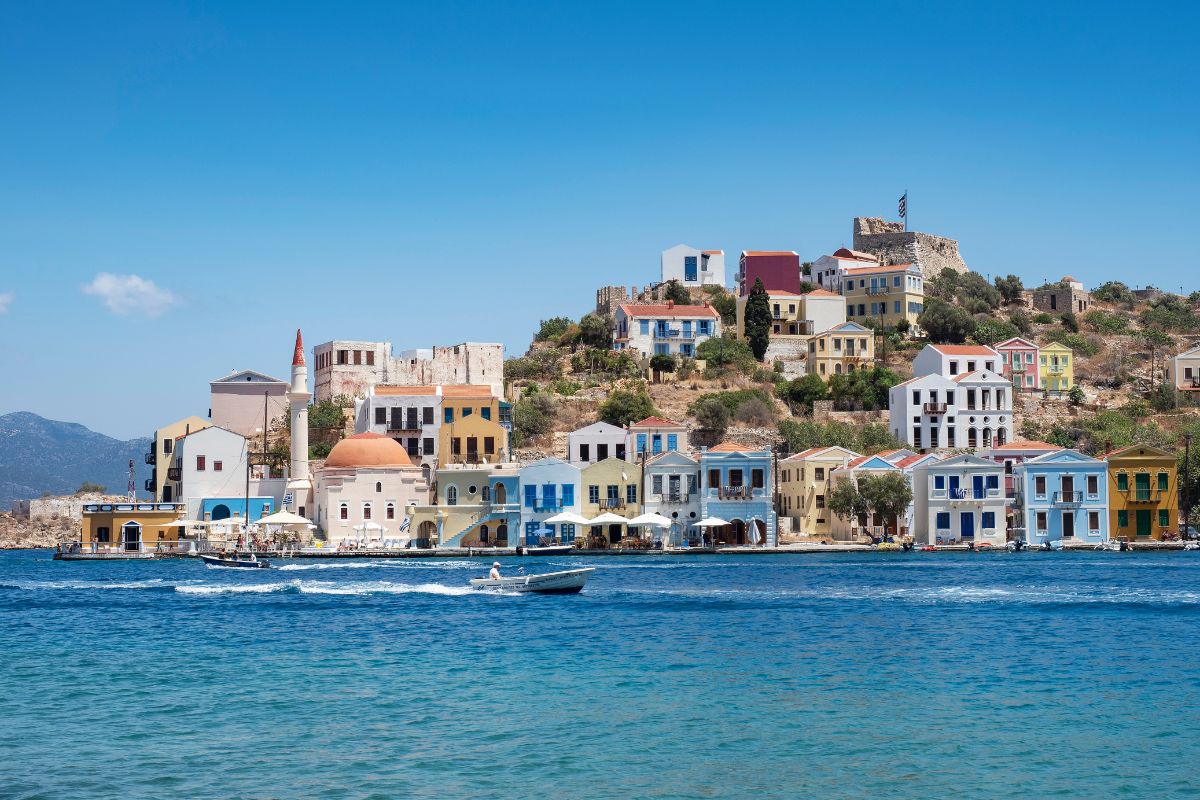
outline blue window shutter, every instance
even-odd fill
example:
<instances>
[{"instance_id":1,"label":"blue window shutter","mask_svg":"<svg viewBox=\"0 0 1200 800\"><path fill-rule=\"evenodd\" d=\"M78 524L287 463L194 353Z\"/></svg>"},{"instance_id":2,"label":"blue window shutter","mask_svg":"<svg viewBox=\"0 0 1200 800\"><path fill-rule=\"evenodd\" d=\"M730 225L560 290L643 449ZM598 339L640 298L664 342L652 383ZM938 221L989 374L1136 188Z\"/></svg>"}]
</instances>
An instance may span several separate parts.
<instances>
[{"instance_id":1,"label":"blue window shutter","mask_svg":"<svg viewBox=\"0 0 1200 800\"><path fill-rule=\"evenodd\" d=\"M454 412L453 408L448 407L444 409L444 423L452 423L454 418Z\"/></svg>"},{"instance_id":2,"label":"blue window shutter","mask_svg":"<svg viewBox=\"0 0 1200 800\"><path fill-rule=\"evenodd\" d=\"M637 436L637 452L642 453L646 451L646 434L640 432Z\"/></svg>"},{"instance_id":3,"label":"blue window shutter","mask_svg":"<svg viewBox=\"0 0 1200 800\"><path fill-rule=\"evenodd\" d=\"M570 506L574 504L574 488L572 484L562 484L562 501L564 506Z\"/></svg>"},{"instance_id":4,"label":"blue window shutter","mask_svg":"<svg viewBox=\"0 0 1200 800\"><path fill-rule=\"evenodd\" d=\"M667 441L668 441L667 448L670 451L674 451L678 450L677 434L668 434Z\"/></svg>"},{"instance_id":5,"label":"blue window shutter","mask_svg":"<svg viewBox=\"0 0 1200 800\"><path fill-rule=\"evenodd\" d=\"M536 494L537 490L535 485L527 485L525 488L525 503L526 507L533 508L536 502Z\"/></svg>"},{"instance_id":6,"label":"blue window shutter","mask_svg":"<svg viewBox=\"0 0 1200 800\"><path fill-rule=\"evenodd\" d=\"M649 321L644 319L639 321L640 333L643 335L649 335Z\"/></svg>"}]
</instances>

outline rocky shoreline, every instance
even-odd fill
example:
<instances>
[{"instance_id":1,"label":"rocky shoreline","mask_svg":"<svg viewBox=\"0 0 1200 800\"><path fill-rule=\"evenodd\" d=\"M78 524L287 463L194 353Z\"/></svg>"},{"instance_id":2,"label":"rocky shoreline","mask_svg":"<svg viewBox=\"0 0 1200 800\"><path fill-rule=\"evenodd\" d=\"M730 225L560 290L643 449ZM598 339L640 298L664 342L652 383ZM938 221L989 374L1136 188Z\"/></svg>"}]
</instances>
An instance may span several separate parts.
<instances>
[{"instance_id":1,"label":"rocky shoreline","mask_svg":"<svg viewBox=\"0 0 1200 800\"><path fill-rule=\"evenodd\" d=\"M0 512L0 550L42 548L53 547L64 538L69 538L75 535L78 524L69 518L55 517L33 520L16 517L7 512Z\"/></svg>"}]
</instances>

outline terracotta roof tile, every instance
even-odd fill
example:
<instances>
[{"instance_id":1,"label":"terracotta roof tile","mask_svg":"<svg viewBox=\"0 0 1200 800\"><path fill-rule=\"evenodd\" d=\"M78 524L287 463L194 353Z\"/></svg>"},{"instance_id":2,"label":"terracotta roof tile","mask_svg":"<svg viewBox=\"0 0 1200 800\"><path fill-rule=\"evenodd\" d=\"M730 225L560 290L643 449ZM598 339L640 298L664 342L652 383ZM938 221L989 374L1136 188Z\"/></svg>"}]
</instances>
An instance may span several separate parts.
<instances>
[{"instance_id":1,"label":"terracotta roof tile","mask_svg":"<svg viewBox=\"0 0 1200 800\"><path fill-rule=\"evenodd\" d=\"M701 317L718 318L719 314L710 306L677 305L657 304L652 305L642 304L622 304L618 307L630 317Z\"/></svg>"},{"instance_id":2,"label":"terracotta roof tile","mask_svg":"<svg viewBox=\"0 0 1200 800\"><path fill-rule=\"evenodd\" d=\"M493 392L491 387L487 385L459 384L442 385L442 394L444 397L465 398L489 398L493 397Z\"/></svg>"},{"instance_id":3,"label":"terracotta roof tile","mask_svg":"<svg viewBox=\"0 0 1200 800\"><path fill-rule=\"evenodd\" d=\"M803 296L816 297L841 297L841 295L821 288L811 290Z\"/></svg>"},{"instance_id":4,"label":"terracotta roof tile","mask_svg":"<svg viewBox=\"0 0 1200 800\"><path fill-rule=\"evenodd\" d=\"M631 423L629 427L654 427L681 426L681 423L665 418L657 416L651 416L637 422Z\"/></svg>"},{"instance_id":5,"label":"terracotta roof tile","mask_svg":"<svg viewBox=\"0 0 1200 800\"><path fill-rule=\"evenodd\" d=\"M906 271L913 266L911 263L869 267L848 267L843 270L847 276L854 277L866 275L880 274L901 271Z\"/></svg>"},{"instance_id":6,"label":"terracotta roof tile","mask_svg":"<svg viewBox=\"0 0 1200 800\"><path fill-rule=\"evenodd\" d=\"M374 390L375 396L432 396L436 394L437 390L437 386L410 386L388 385L375 385Z\"/></svg>"},{"instance_id":7,"label":"terracotta roof tile","mask_svg":"<svg viewBox=\"0 0 1200 800\"><path fill-rule=\"evenodd\" d=\"M993 447L993 450L1009 450L1013 451L1026 450L1055 450L1062 449L1060 446L1040 440L1016 440L1005 444Z\"/></svg>"},{"instance_id":8,"label":"terracotta roof tile","mask_svg":"<svg viewBox=\"0 0 1200 800\"><path fill-rule=\"evenodd\" d=\"M734 442L723 442L708 449L708 452L756 452L762 449L751 445L741 444Z\"/></svg>"}]
</instances>

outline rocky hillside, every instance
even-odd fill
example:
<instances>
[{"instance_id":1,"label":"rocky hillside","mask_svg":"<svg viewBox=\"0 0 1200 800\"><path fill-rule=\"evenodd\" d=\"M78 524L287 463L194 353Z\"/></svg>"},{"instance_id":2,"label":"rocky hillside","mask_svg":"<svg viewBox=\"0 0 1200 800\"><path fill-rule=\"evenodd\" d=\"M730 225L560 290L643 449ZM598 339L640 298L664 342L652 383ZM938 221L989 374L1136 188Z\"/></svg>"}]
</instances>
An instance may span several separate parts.
<instances>
[{"instance_id":1,"label":"rocky hillside","mask_svg":"<svg viewBox=\"0 0 1200 800\"><path fill-rule=\"evenodd\" d=\"M115 493L122 493L126 490L128 462L132 458L137 466L139 484L148 474L142 459L150 440L143 438L122 441L93 431L80 424L50 420L29 412L16 412L0 416L0 509L9 508L13 500L39 497L47 493L58 495L72 493L86 481L98 484Z\"/></svg>"}]
</instances>

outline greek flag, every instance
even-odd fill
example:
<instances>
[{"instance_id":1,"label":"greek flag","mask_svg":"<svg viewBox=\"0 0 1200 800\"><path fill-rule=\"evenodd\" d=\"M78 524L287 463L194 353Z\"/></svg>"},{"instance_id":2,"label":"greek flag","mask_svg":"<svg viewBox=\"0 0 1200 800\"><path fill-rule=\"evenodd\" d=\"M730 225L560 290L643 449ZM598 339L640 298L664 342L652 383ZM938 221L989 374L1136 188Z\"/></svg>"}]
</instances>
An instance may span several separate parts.
<instances>
[{"instance_id":1,"label":"greek flag","mask_svg":"<svg viewBox=\"0 0 1200 800\"><path fill-rule=\"evenodd\" d=\"M411 521L411 517L406 516L403 521L399 528L399 532L404 532L408 530Z\"/></svg>"},{"instance_id":2,"label":"greek flag","mask_svg":"<svg viewBox=\"0 0 1200 800\"><path fill-rule=\"evenodd\" d=\"M898 203L898 213L901 218L906 218L907 204L907 192L905 192L899 200Z\"/></svg>"}]
</instances>

